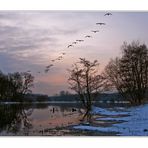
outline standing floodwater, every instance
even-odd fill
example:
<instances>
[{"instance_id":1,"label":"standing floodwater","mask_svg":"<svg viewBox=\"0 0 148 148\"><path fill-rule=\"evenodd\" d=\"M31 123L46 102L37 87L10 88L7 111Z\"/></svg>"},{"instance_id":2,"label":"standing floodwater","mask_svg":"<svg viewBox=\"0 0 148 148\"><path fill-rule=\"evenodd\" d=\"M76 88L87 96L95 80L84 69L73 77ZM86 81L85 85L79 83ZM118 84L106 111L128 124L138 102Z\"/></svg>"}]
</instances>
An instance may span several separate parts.
<instances>
[{"instance_id":1,"label":"standing floodwater","mask_svg":"<svg viewBox=\"0 0 148 148\"><path fill-rule=\"evenodd\" d=\"M72 105L66 104L55 104L51 105L47 104L2 104L4 105L0 105L0 114L1 118L0 119L0 135L53 135L57 133L48 132L46 131L50 130L67 127L67 126L71 125L75 125L79 123L79 121L81 114L79 110L79 105L75 104L70 104Z\"/></svg>"},{"instance_id":2,"label":"standing floodwater","mask_svg":"<svg viewBox=\"0 0 148 148\"><path fill-rule=\"evenodd\" d=\"M13 135L32 136L32 135L36 136L40 135L59 136L67 135L70 136L87 135L85 136L92 135L107 135L105 136L112 135L148 135L148 117L147 115L148 105L143 105L136 107L127 107L120 105L115 106L109 104L107 105L99 104L93 107L91 114L91 121L89 122L81 120L83 116L83 110L80 105L81 104L73 103L48 104L44 103L45 104L0 104L0 135L2 136Z\"/></svg>"}]
</instances>

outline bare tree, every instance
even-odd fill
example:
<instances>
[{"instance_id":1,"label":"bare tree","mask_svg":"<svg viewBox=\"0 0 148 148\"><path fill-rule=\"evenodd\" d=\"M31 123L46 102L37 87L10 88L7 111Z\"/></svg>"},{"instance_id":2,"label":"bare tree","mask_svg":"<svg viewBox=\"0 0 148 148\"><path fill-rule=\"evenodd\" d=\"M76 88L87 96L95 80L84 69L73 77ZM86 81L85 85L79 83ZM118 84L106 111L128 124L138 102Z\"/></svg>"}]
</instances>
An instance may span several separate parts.
<instances>
[{"instance_id":1,"label":"bare tree","mask_svg":"<svg viewBox=\"0 0 148 148\"><path fill-rule=\"evenodd\" d=\"M29 89L33 86L33 82L34 78L30 73L23 72L21 73L17 72L15 73L3 74L1 71L0 74L0 98L4 100L10 99L12 102L12 100L17 101L19 99L20 102L22 98L25 94L30 93L31 93L31 89Z\"/></svg>"},{"instance_id":2,"label":"bare tree","mask_svg":"<svg viewBox=\"0 0 148 148\"><path fill-rule=\"evenodd\" d=\"M124 43L122 47L122 57L120 58L116 58L115 60L111 60L105 69L105 74L107 79L111 86L115 86L115 87L123 97L130 101L131 103L136 104L141 104L146 98L146 93L148 89L148 50L145 44L142 44L142 45L138 42L132 42L132 44L130 44Z\"/></svg>"},{"instance_id":3,"label":"bare tree","mask_svg":"<svg viewBox=\"0 0 148 148\"><path fill-rule=\"evenodd\" d=\"M13 98L24 97L22 96L28 93L31 93L31 89L29 89L33 86L33 82L34 78L31 74L26 72L21 72L23 73L15 72L17 73L10 74L8 75L9 81L9 82L12 86L11 87L13 95Z\"/></svg>"},{"instance_id":4,"label":"bare tree","mask_svg":"<svg viewBox=\"0 0 148 148\"><path fill-rule=\"evenodd\" d=\"M104 78L100 75L98 73L98 68L99 64L97 60L95 60L92 62L89 61L84 58L80 58L80 61L72 65L72 69L69 69L70 76L68 80L70 85L70 88L76 92L78 94L81 101L86 110L86 115L91 111L92 107L92 102L103 89L103 82Z\"/></svg>"},{"instance_id":5,"label":"bare tree","mask_svg":"<svg viewBox=\"0 0 148 148\"><path fill-rule=\"evenodd\" d=\"M22 73L21 74L23 83L22 84L22 88L21 92L23 95L29 93L31 93L32 92L31 87L33 87L34 75L33 77L30 73L24 72Z\"/></svg>"}]
</instances>

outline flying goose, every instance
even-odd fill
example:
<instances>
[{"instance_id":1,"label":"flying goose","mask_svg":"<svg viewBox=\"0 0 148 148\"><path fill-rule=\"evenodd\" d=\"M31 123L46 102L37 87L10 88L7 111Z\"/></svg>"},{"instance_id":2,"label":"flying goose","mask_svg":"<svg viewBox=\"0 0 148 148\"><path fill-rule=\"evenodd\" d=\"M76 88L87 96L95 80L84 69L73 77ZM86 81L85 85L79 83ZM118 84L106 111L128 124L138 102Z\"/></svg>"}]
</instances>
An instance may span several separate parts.
<instances>
[{"instance_id":1,"label":"flying goose","mask_svg":"<svg viewBox=\"0 0 148 148\"><path fill-rule=\"evenodd\" d=\"M67 54L63 52L62 55L63 55Z\"/></svg>"},{"instance_id":2,"label":"flying goose","mask_svg":"<svg viewBox=\"0 0 148 148\"><path fill-rule=\"evenodd\" d=\"M99 32L99 30L92 30L91 32L95 33Z\"/></svg>"},{"instance_id":3,"label":"flying goose","mask_svg":"<svg viewBox=\"0 0 148 148\"><path fill-rule=\"evenodd\" d=\"M85 41L83 40L77 40L75 41L81 42Z\"/></svg>"},{"instance_id":4,"label":"flying goose","mask_svg":"<svg viewBox=\"0 0 148 148\"><path fill-rule=\"evenodd\" d=\"M77 44L77 42L72 42L72 44Z\"/></svg>"},{"instance_id":5,"label":"flying goose","mask_svg":"<svg viewBox=\"0 0 148 148\"><path fill-rule=\"evenodd\" d=\"M85 38L91 38L93 36L87 35L86 34Z\"/></svg>"},{"instance_id":6,"label":"flying goose","mask_svg":"<svg viewBox=\"0 0 148 148\"><path fill-rule=\"evenodd\" d=\"M103 16L108 16L112 15L112 13L107 13Z\"/></svg>"},{"instance_id":7,"label":"flying goose","mask_svg":"<svg viewBox=\"0 0 148 148\"><path fill-rule=\"evenodd\" d=\"M53 66L53 64L51 64L45 67L48 69Z\"/></svg>"},{"instance_id":8,"label":"flying goose","mask_svg":"<svg viewBox=\"0 0 148 148\"><path fill-rule=\"evenodd\" d=\"M96 25L107 25L104 23L96 23Z\"/></svg>"},{"instance_id":9,"label":"flying goose","mask_svg":"<svg viewBox=\"0 0 148 148\"><path fill-rule=\"evenodd\" d=\"M49 70L50 69L45 69L45 73L47 73Z\"/></svg>"},{"instance_id":10,"label":"flying goose","mask_svg":"<svg viewBox=\"0 0 148 148\"><path fill-rule=\"evenodd\" d=\"M68 48L73 47L73 45L71 44L66 47Z\"/></svg>"}]
</instances>

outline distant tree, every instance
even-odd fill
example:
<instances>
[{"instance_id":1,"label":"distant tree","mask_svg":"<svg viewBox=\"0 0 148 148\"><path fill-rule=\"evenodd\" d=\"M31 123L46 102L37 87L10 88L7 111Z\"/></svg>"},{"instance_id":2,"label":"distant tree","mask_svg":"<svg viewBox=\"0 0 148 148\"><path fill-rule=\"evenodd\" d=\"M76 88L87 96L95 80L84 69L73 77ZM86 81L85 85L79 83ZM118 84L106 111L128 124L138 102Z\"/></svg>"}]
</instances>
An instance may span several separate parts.
<instances>
[{"instance_id":1,"label":"distant tree","mask_svg":"<svg viewBox=\"0 0 148 148\"><path fill-rule=\"evenodd\" d=\"M105 69L105 74L110 86L115 87L123 97L130 101L133 104L139 104L143 103L146 98L146 93L148 89L148 50L145 44L141 44L138 42L132 42L132 44L130 44L124 43L122 47L122 54L121 58L117 58L113 60L111 60Z\"/></svg>"},{"instance_id":2,"label":"distant tree","mask_svg":"<svg viewBox=\"0 0 148 148\"><path fill-rule=\"evenodd\" d=\"M86 115L91 111L92 107L92 102L103 89L103 82L104 78L99 74L98 73L98 68L99 64L97 60L95 60L92 62L89 61L84 58L80 58L80 61L72 65L72 69L69 69L70 76L68 80L69 84L70 84L70 88L76 92L78 94L81 101L86 110Z\"/></svg>"},{"instance_id":3,"label":"distant tree","mask_svg":"<svg viewBox=\"0 0 148 148\"><path fill-rule=\"evenodd\" d=\"M40 102L44 102L48 101L48 96L46 95L39 95L38 97L37 95L36 101Z\"/></svg>"},{"instance_id":4,"label":"distant tree","mask_svg":"<svg viewBox=\"0 0 148 148\"><path fill-rule=\"evenodd\" d=\"M67 96L71 94L67 91L60 91L59 95L62 96Z\"/></svg>"}]
</instances>

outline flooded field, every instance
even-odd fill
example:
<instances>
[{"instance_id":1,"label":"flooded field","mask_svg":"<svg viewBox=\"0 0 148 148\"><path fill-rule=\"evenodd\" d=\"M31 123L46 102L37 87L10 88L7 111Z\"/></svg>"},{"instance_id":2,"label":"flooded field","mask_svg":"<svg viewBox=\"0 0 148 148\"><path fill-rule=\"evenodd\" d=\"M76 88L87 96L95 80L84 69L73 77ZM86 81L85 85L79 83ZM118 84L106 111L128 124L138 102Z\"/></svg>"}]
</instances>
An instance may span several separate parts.
<instances>
[{"instance_id":1,"label":"flooded field","mask_svg":"<svg viewBox=\"0 0 148 148\"><path fill-rule=\"evenodd\" d=\"M136 107L131 107L126 105L120 104L96 104L93 108L91 113L91 117L89 121L82 121L84 113L84 109L82 109L81 105L76 103L63 103L47 104L0 104L0 135L3 136L62 136L110 136L123 135L130 136L143 135L148 135L148 118L147 114L148 110L148 105L143 105Z\"/></svg>"}]
</instances>

